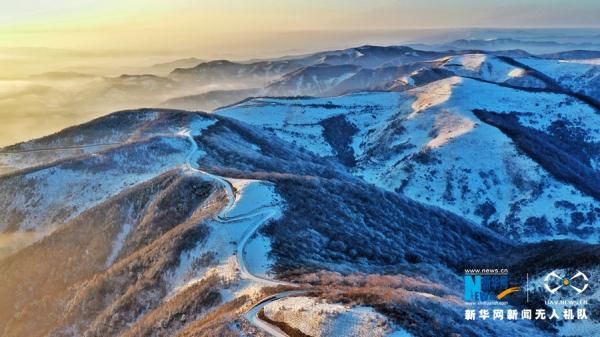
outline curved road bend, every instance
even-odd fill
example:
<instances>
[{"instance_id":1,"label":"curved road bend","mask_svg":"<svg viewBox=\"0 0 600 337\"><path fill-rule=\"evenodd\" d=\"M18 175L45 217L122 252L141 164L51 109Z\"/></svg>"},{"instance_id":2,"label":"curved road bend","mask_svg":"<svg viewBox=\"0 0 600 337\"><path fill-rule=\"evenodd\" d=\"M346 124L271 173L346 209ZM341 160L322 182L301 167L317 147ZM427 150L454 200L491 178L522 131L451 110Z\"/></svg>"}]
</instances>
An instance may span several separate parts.
<instances>
[{"instance_id":1,"label":"curved road bend","mask_svg":"<svg viewBox=\"0 0 600 337\"><path fill-rule=\"evenodd\" d=\"M284 298L292 296L301 295L305 293L305 291L299 290L293 291L287 291L275 294L267 297L262 300L246 312L245 316L253 325L271 335L277 337L289 337L288 335L277 327L265 322L258 317L258 313L268 304Z\"/></svg>"},{"instance_id":2,"label":"curved road bend","mask_svg":"<svg viewBox=\"0 0 600 337\"><path fill-rule=\"evenodd\" d=\"M228 223L246 220L254 217L259 218L247 229L242 238L238 243L236 249L236 256L242 278L248 279L253 281L271 286L277 286L281 285L297 287L299 285L292 283L268 278L252 274L248 269L246 262L244 258L245 248L249 240L262 224L276 215L278 209L273 206L260 208L249 213L234 217L227 217L226 214L233 208L236 196L233 191L232 185L224 178L204 171L197 168L193 160L195 154L198 150L198 146L191 134L189 130L178 133L187 138L193 147L186 157L186 168L204 175L216 181L224 187L226 191L228 203L218 215L217 220L222 223ZM262 300L247 311L245 317L255 326L266 333L276 337L290 337L276 327L259 319L257 315L263 307L269 303L288 297L306 293L300 289L295 291L286 291L269 296Z\"/></svg>"}]
</instances>

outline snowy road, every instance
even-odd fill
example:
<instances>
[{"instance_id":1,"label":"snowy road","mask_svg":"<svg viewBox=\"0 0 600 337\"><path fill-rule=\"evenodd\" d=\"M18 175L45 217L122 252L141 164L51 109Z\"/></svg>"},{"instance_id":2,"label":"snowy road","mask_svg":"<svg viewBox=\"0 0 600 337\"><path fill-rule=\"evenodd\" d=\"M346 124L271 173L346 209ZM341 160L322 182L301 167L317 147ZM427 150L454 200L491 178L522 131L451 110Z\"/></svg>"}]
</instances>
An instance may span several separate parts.
<instances>
[{"instance_id":1,"label":"snowy road","mask_svg":"<svg viewBox=\"0 0 600 337\"><path fill-rule=\"evenodd\" d=\"M225 179L223 177L217 176L197 168L197 164L194 160L195 155L198 151L198 146L189 130L185 130L178 133L178 135L185 137L188 139L192 146L192 148L188 154L186 158L185 164L188 169L195 172L199 173L217 182L224 187L227 195L227 205L221 211L217 217L221 218L231 210L235 202L235 195L233 191L232 185Z\"/></svg>"},{"instance_id":2,"label":"snowy road","mask_svg":"<svg viewBox=\"0 0 600 337\"><path fill-rule=\"evenodd\" d=\"M235 204L236 196L233 190L231 183L224 178L204 171L197 168L194 161L194 157L199 148L188 130L184 131L179 134L188 138L192 145L192 149L186 158L186 165L188 169L201 174L217 182L224 187L226 192L228 201L226 206L222 209L217 218L219 222L224 223L243 222L241 221L252 219L252 224L245 232L241 240L237 243L236 250L236 254L242 278L273 286L281 285L296 286L295 284L287 282L274 280L251 274L244 258L245 254L245 247L250 239L260 226L275 216L278 212L278 208L274 206L266 207L260 207L241 215L230 217L227 215L232 209Z\"/></svg>"},{"instance_id":3,"label":"snowy road","mask_svg":"<svg viewBox=\"0 0 600 337\"><path fill-rule=\"evenodd\" d=\"M296 286L295 284L288 282L276 280L272 280L267 278L255 275L250 273L245 258L245 248L249 240L261 225L277 214L278 210L274 207L269 207L259 211L255 214L249 216L251 217L256 216L257 218L251 227L245 232L243 237L237 245L236 254L242 277L271 286L283 285L292 286ZM247 214L245 218L249 217Z\"/></svg>"},{"instance_id":4,"label":"snowy road","mask_svg":"<svg viewBox=\"0 0 600 337\"><path fill-rule=\"evenodd\" d=\"M267 297L261 301L249 310L247 312L245 316L255 326L273 336L278 337L289 337L288 335L275 326L265 322L259 318L258 319L258 314L266 305L270 303L287 297L301 295L305 293L305 291L286 291Z\"/></svg>"},{"instance_id":5,"label":"snowy road","mask_svg":"<svg viewBox=\"0 0 600 337\"><path fill-rule=\"evenodd\" d=\"M230 217L228 215L234 207L236 200L236 195L233 190L232 184L225 178L198 169L195 160L198 150L198 146L189 130L185 130L178 133L178 135L186 137L193 146L186 158L186 168L192 171L200 174L222 185L225 189L228 201L217 217L217 221L226 224L253 219L252 223L246 230L236 246L236 257L240 269L240 273L242 278L269 286L276 286L281 285L294 286L298 285L288 282L270 279L252 274L249 269L245 259L245 249L250 239L260 226L278 214L279 210L276 206L260 207L241 215ZM267 323L258 318L258 312L268 303L287 297L304 293L304 291L286 291L271 296L263 300L249 310L246 314L247 319L258 328L275 337L290 337L278 328Z\"/></svg>"}]
</instances>

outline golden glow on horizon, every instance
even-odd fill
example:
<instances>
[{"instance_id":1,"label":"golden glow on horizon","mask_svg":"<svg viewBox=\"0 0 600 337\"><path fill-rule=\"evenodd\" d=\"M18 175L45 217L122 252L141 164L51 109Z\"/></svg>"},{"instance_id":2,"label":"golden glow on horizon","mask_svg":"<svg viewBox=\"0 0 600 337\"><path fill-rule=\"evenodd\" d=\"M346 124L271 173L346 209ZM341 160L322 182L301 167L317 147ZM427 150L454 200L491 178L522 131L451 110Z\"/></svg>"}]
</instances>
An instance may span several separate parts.
<instances>
[{"instance_id":1,"label":"golden glow on horizon","mask_svg":"<svg viewBox=\"0 0 600 337\"><path fill-rule=\"evenodd\" d=\"M490 0L307 0L11 0L0 0L0 128L0 146L56 131L64 127L124 107L112 106L90 107L87 101L78 106L65 104L79 84L64 90L56 90L56 83L37 83L28 76L48 72L76 72L107 76L117 76L124 73L138 74L147 70L149 65L194 56L205 60L223 58L234 60L271 57L350 47L365 44L399 44L447 37L446 31L426 31L419 28L558 26L597 26L600 3L596 0L580 0L575 3L564 0L505 0L500 3ZM131 102L133 107L146 102Z\"/></svg>"},{"instance_id":2,"label":"golden glow on horizon","mask_svg":"<svg viewBox=\"0 0 600 337\"><path fill-rule=\"evenodd\" d=\"M279 1L263 0L253 4L249 1L191 1L187 0L159 1L124 0L120 2L112 1L78 1L43 1L42 9L32 11L24 10L24 5L8 5L7 11L0 13L0 48L27 47L37 47L82 50L109 50L155 52L174 54L207 56L217 50L234 55L253 55L242 50L255 39L268 33L271 44L285 44L285 38L278 38L276 33L318 29L330 29L345 28L340 24L347 15L357 16L357 9L349 6L348 11L340 15L333 6L308 6L298 0L283 4ZM11 13L10 6L16 7Z\"/></svg>"},{"instance_id":3,"label":"golden glow on horizon","mask_svg":"<svg viewBox=\"0 0 600 337\"><path fill-rule=\"evenodd\" d=\"M507 0L498 5L495 1L447 0L374 0L367 2L360 0L324 0L316 2L301 0L79 0L21 0L17 1L6 1L0 7L0 47L31 46L65 48L107 48L107 45L118 48L139 49L169 49L192 38L205 40L224 39L243 39L245 35L260 32L287 32L309 30L350 30L440 27L507 26L592 25L598 25L596 14L600 5L592 0L581 0L574 4L561 0Z\"/></svg>"}]
</instances>

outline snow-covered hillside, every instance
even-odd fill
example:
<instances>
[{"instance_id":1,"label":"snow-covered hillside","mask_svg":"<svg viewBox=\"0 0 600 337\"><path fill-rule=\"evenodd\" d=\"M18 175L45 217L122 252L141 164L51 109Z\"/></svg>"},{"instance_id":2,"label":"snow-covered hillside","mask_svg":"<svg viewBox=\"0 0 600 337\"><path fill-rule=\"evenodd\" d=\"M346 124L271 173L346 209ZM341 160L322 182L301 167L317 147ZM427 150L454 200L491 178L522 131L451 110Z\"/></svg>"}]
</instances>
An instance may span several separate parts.
<instances>
[{"instance_id":1,"label":"snow-covered hillside","mask_svg":"<svg viewBox=\"0 0 600 337\"><path fill-rule=\"evenodd\" d=\"M533 58L519 58L518 61L548 76L554 80L560 85L575 92L580 92L600 101L600 64L599 59L593 59L579 60L575 59L557 60L553 60Z\"/></svg>"},{"instance_id":2,"label":"snow-covered hillside","mask_svg":"<svg viewBox=\"0 0 600 337\"><path fill-rule=\"evenodd\" d=\"M10 147L2 157L7 165L22 170L0 177L0 185L5 192L0 200L3 210L0 216L0 230L22 231L35 230L46 232L59 226L80 213L117 194L127 187L138 184L184 164L190 148L189 141L174 132L188 122L199 132L210 125L213 121L189 115L181 115L178 121L168 119L173 117L157 111L146 110L139 112L125 112L96 120L84 127L68 129L55 135ZM91 146L96 144L110 144L106 146ZM26 190L28 194L21 194L21 190Z\"/></svg>"},{"instance_id":3,"label":"snow-covered hillside","mask_svg":"<svg viewBox=\"0 0 600 337\"><path fill-rule=\"evenodd\" d=\"M290 143L261 130L221 116L170 110L144 109L117 113L48 137L13 147L13 150L62 145L83 146L104 139L94 137L113 132L110 139L116 143L109 148L38 164L0 177L3 191L2 240L19 240L19 244L2 245L0 288L0 323L3 331L15 336L36 334L41 331L43 335L151 335L158 325L171 335L183 331L213 331L240 329L249 333L257 329L242 314L276 291L303 287L293 272L307 268L370 272L390 270L426 270L430 264L440 265L439 279L451 275L450 267L469 257L490 254L502 246L494 233L477 227L455 215L432 209L401 196L366 185L338 163L294 148ZM367 316L352 311L332 323L336 332L352 321L353 331L364 331L373 325L369 317L385 320L366 305ZM414 239L410 233L424 225L441 228ZM332 204L356 213L344 221ZM433 240L443 247L437 254L424 254ZM460 231L462 240L441 240L441 232L457 237ZM351 248L360 237L374 244ZM196 326L203 321L217 324L211 328ZM371 214L365 221L356 222L360 214ZM25 321L15 317L15 311L22 317L39 317ZM476 252L460 247L466 241ZM385 332L402 331L396 324ZM364 195L371 195L375 200L365 202ZM36 237L18 235L28 231ZM38 298L49 299L40 305ZM318 200L307 208L307 203Z\"/></svg>"},{"instance_id":4,"label":"snow-covered hillside","mask_svg":"<svg viewBox=\"0 0 600 337\"><path fill-rule=\"evenodd\" d=\"M462 55L454 56L447 58L443 67L451 71L457 75L465 77L473 77L488 81L524 87L537 88L544 88L547 86L542 81L534 77L530 76L526 70L509 64L501 60L498 56L486 54L464 54Z\"/></svg>"},{"instance_id":5,"label":"snow-covered hillside","mask_svg":"<svg viewBox=\"0 0 600 337\"><path fill-rule=\"evenodd\" d=\"M365 336L408 337L469 336L566 336L598 332L598 320L585 322L464 320L463 269L481 266L500 266L510 269L511 281L518 285L530 280L536 291L512 293L507 306L517 308L543 303L539 280L550 271L579 268L593 275L598 271L600 230L600 125L595 54L580 50L537 57L520 50L427 52L400 46L365 46L305 55L247 62L183 60L158 66L161 70L181 64L192 68L175 69L169 76L127 75L111 78L92 78L73 99L118 100L136 105L139 97L171 107L198 110L209 108L213 113L153 108L120 111L56 133L0 149L0 337L41 336L199 336ZM505 45L515 41L462 41L467 45ZM596 290L585 294L591 312L597 312Z\"/></svg>"},{"instance_id":6,"label":"snow-covered hillside","mask_svg":"<svg viewBox=\"0 0 600 337\"><path fill-rule=\"evenodd\" d=\"M354 65L369 69L373 69L387 65L399 65L432 60L445 55L445 53L434 52L418 50L403 46L382 46L366 45L364 46L339 50L322 52L311 55L294 58L291 58L295 61L307 65L323 64L336 65Z\"/></svg>"},{"instance_id":7,"label":"snow-covered hillside","mask_svg":"<svg viewBox=\"0 0 600 337\"><path fill-rule=\"evenodd\" d=\"M407 337L412 336L405 331L394 329L393 325L387 319L370 308L360 307L351 308L338 304L331 304L324 301L320 302L314 298L300 297L293 297L268 304L264 308L264 314L272 320L284 322L308 335L317 337L332 336L343 336L352 337L371 336L375 337L400 336L402 332Z\"/></svg>"},{"instance_id":8,"label":"snow-covered hillside","mask_svg":"<svg viewBox=\"0 0 600 337\"><path fill-rule=\"evenodd\" d=\"M595 109L566 95L523 91L465 78L451 77L402 93L363 93L324 99L255 99L216 113L262 127L279 137L324 157L350 155L355 162L352 172L367 181L392 191L398 191L414 199L452 211L519 240L534 241L557 237L585 239L594 242L598 240L596 210L600 204L594 198L570 184L559 180L533 159L525 154L513 140L495 127L482 122L472 111L479 109L514 115L522 126L550 134L562 123L573 129L582 130L589 139L599 139L600 126ZM594 168L599 159L597 153L591 152L585 165ZM478 67L480 58L470 59Z\"/></svg>"},{"instance_id":9,"label":"snow-covered hillside","mask_svg":"<svg viewBox=\"0 0 600 337\"><path fill-rule=\"evenodd\" d=\"M294 72L287 74L280 79L269 85L266 89L270 95L279 96L292 96L301 93L305 95L319 96L327 92L340 83L356 74L362 68L352 65L336 65L334 66L323 64L303 68Z\"/></svg>"}]
</instances>

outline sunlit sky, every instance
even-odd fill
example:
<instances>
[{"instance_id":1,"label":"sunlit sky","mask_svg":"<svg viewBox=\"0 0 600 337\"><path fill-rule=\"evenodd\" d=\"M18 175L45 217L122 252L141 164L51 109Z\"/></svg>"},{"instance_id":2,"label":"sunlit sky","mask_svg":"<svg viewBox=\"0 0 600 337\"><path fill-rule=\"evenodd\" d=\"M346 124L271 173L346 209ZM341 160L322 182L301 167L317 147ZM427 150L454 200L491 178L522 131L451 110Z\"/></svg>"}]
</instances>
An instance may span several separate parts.
<instances>
[{"instance_id":1,"label":"sunlit sky","mask_svg":"<svg viewBox=\"0 0 600 337\"><path fill-rule=\"evenodd\" d=\"M594 0L565 1L561 0L373 0L321 0L317 1L301 0L51 0L24 0L14 1L2 0L0 6L0 47L33 46L92 49L102 48L152 50L166 50L174 48L193 49L197 47L217 45L214 40L226 39L241 40L253 33L305 31L310 30L346 30L467 27L548 27L599 26L600 1Z\"/></svg>"},{"instance_id":2,"label":"sunlit sky","mask_svg":"<svg viewBox=\"0 0 600 337\"><path fill-rule=\"evenodd\" d=\"M369 44L387 45L417 42L431 43L473 36L468 28L529 28L600 27L600 1L594 0L307 0L0 0L0 146L43 135L123 107L117 106L94 108L84 100L78 105L64 106L80 87L75 85L61 91L54 83L38 83L29 76L51 71L73 71L102 76L145 73L150 65L191 56L206 60L221 58L239 60L297 54ZM560 30L560 34L571 35L572 31ZM488 38L480 34L478 29L476 38ZM591 36L600 36L594 29ZM513 37L513 32L502 31Z\"/></svg>"}]
</instances>

